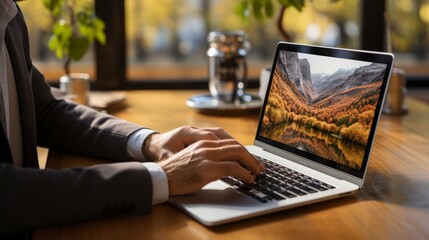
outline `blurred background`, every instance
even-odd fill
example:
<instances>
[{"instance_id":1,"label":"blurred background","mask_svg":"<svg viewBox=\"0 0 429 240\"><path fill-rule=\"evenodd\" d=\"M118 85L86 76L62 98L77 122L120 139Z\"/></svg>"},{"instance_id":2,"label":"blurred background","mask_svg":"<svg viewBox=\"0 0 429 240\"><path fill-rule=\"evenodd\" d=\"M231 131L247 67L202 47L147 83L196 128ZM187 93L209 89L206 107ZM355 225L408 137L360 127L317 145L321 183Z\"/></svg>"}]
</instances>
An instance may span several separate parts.
<instances>
[{"instance_id":1,"label":"blurred background","mask_svg":"<svg viewBox=\"0 0 429 240\"><path fill-rule=\"evenodd\" d=\"M249 73L250 79L256 81L259 77L260 69L271 64L276 44L281 38L276 27L277 16L260 22L252 19L247 23L234 13L234 8L241 1L235 0L124 0L124 17L126 72L125 82L135 82L139 88L163 87L162 83L169 83L169 88L188 82L187 87L197 86L199 82L207 82L207 36L210 31L229 30L245 30L252 47L248 55ZM367 14L362 11L361 0L342 0L333 4L328 0L308 1L302 12L289 7L282 21L293 42L352 48L361 48L362 23ZM405 69L409 86L429 86L429 0L386 0L385 10L389 25L392 50L396 56L396 66ZM50 14L44 9L42 0L28 0L19 3L27 20L30 36L31 53L34 63L46 76L49 81L55 83L63 73L62 64L47 47L52 22ZM95 61L95 51L90 51L81 62L72 63L73 72L88 72L96 79ZM109 4L107 0L104 4Z\"/></svg>"}]
</instances>

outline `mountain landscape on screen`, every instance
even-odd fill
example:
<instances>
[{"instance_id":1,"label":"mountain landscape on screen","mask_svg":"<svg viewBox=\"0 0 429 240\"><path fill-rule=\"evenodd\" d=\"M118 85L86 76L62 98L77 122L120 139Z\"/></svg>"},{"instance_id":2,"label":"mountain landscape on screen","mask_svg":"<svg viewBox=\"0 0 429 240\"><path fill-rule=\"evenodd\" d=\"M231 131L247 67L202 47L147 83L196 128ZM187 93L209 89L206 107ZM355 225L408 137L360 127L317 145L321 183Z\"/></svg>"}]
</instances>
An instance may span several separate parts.
<instances>
[{"instance_id":1,"label":"mountain landscape on screen","mask_svg":"<svg viewBox=\"0 0 429 240\"><path fill-rule=\"evenodd\" d=\"M298 54L294 52L281 51L277 61L263 118L263 123L259 134L273 140L354 169L360 169L364 156L382 83L387 65L374 63L331 58L326 58L324 64L329 67L330 71L323 72L311 59L313 55L305 54Z\"/></svg>"}]
</instances>

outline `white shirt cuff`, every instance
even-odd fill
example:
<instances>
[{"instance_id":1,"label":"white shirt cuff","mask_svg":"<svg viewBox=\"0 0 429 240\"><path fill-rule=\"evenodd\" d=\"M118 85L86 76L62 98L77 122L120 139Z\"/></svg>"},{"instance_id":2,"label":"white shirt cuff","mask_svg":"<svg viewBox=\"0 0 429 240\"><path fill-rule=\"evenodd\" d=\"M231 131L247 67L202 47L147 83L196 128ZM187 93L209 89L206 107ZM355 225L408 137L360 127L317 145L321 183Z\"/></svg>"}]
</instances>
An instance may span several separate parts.
<instances>
[{"instance_id":1,"label":"white shirt cuff","mask_svg":"<svg viewBox=\"0 0 429 240\"><path fill-rule=\"evenodd\" d=\"M143 164L149 172L151 177L152 183L152 205L156 205L164 202L168 200L169 194L168 181L167 176L165 172L158 164L151 162L143 162ZM127 146L127 154L131 157L143 161L147 161L142 152L142 147L144 142L148 136L156 132L152 130L148 129L139 129L131 134L128 139Z\"/></svg>"},{"instance_id":2,"label":"white shirt cuff","mask_svg":"<svg viewBox=\"0 0 429 240\"><path fill-rule=\"evenodd\" d=\"M138 160L145 161L149 161L143 155L142 151L142 147L144 142L148 136L156 132L152 130L148 129L140 129L132 133L128 139L127 146L127 152L128 156Z\"/></svg>"},{"instance_id":3,"label":"white shirt cuff","mask_svg":"<svg viewBox=\"0 0 429 240\"><path fill-rule=\"evenodd\" d=\"M153 195L152 196L152 204L153 206L167 201L169 196L168 180L166 174L162 168L157 164L152 162L146 162L142 163L148 170L151 176L152 182Z\"/></svg>"}]
</instances>

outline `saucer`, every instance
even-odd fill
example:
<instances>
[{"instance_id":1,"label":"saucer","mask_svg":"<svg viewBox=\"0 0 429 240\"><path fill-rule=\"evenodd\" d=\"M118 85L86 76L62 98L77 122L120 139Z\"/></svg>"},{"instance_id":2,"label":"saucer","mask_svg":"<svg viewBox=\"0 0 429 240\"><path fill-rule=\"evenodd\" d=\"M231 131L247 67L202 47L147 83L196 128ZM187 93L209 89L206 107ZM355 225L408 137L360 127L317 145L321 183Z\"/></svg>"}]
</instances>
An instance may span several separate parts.
<instances>
[{"instance_id":1,"label":"saucer","mask_svg":"<svg viewBox=\"0 0 429 240\"><path fill-rule=\"evenodd\" d=\"M237 101L233 103L226 102L210 95L211 94L201 94L199 95L195 95L190 97L185 103L190 107L196 109L200 111L211 113L222 112L240 112L247 111L260 110L262 103L261 99L257 95L249 94L244 94L241 101Z\"/></svg>"}]
</instances>

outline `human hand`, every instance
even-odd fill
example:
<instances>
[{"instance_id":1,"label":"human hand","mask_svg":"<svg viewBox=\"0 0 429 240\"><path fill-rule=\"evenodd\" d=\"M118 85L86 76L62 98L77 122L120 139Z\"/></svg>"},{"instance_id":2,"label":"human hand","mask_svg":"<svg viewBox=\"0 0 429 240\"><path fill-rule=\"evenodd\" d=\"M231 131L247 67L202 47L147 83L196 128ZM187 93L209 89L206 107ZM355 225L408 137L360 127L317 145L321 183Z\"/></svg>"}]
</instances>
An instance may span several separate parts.
<instances>
[{"instance_id":1,"label":"human hand","mask_svg":"<svg viewBox=\"0 0 429 240\"><path fill-rule=\"evenodd\" d=\"M180 127L165 133L156 133L148 137L145 150L143 148L143 155L147 158L155 162L158 162L166 159L184 149L188 146L198 141L203 140L212 140L229 139L233 138L222 129L218 128L207 128L201 129L187 126L185 127Z\"/></svg>"},{"instance_id":2,"label":"human hand","mask_svg":"<svg viewBox=\"0 0 429 240\"><path fill-rule=\"evenodd\" d=\"M256 160L243 146L233 139L224 139L220 140L205 140L197 141L175 154L170 156L169 158L158 163L167 174L170 196L187 194L192 193L200 189L207 184L220 178L226 176L233 176L244 180L249 183L254 183L254 175L259 175L264 169L263 165Z\"/></svg>"}]
</instances>

